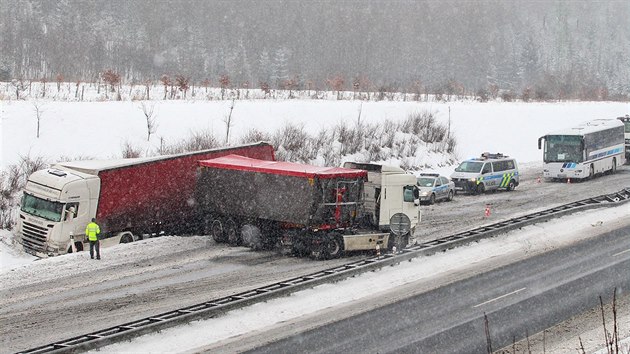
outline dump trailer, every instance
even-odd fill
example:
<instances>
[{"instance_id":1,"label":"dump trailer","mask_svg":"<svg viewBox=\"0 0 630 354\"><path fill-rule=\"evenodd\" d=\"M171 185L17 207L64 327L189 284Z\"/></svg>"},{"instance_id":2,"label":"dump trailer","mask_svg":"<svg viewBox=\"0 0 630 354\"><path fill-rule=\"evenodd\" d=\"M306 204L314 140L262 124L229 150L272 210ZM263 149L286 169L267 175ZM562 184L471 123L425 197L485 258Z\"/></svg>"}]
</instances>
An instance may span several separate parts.
<instances>
[{"instance_id":1,"label":"dump trailer","mask_svg":"<svg viewBox=\"0 0 630 354\"><path fill-rule=\"evenodd\" d=\"M196 198L207 227L207 232L218 242L228 242L232 245L244 244L255 249L278 247L287 253L311 256L318 259L338 258L346 251L384 249L393 245L393 237L374 226L362 227L360 221L365 219L364 187L368 176L366 170L331 167L321 167L288 162L266 161L233 155L200 161L199 167ZM415 188L415 179L409 181L407 195L412 195ZM390 193L405 194L405 187ZM409 203L415 203L412 197Z\"/></svg>"},{"instance_id":2,"label":"dump trailer","mask_svg":"<svg viewBox=\"0 0 630 354\"><path fill-rule=\"evenodd\" d=\"M263 160L274 160L274 150L270 144L262 142L240 146L214 149L164 156L111 160L90 160L58 163L50 168L34 172L28 179L23 194L17 229L17 238L27 252L41 257L56 255L83 249L86 241L83 231L92 218L96 218L101 230L100 238L103 246L134 241L148 236L164 234L182 234L203 231L203 224L197 214L194 198L197 165L197 161L232 154L237 154Z\"/></svg>"}]
</instances>

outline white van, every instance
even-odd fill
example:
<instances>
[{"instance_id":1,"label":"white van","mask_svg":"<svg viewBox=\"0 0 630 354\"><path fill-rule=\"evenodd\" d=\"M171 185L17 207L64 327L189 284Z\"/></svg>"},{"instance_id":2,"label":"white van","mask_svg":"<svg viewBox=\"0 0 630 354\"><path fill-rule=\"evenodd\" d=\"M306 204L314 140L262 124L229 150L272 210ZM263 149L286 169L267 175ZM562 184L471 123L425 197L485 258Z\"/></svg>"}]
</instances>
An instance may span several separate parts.
<instances>
[{"instance_id":1,"label":"white van","mask_svg":"<svg viewBox=\"0 0 630 354\"><path fill-rule=\"evenodd\" d=\"M480 158L475 158L464 161L457 167L451 176L451 180L455 183L455 190L476 194L481 194L488 190L495 190L501 188L510 191L514 189L519 183L519 173L516 160L500 153L492 154L486 152L482 154Z\"/></svg>"}]
</instances>

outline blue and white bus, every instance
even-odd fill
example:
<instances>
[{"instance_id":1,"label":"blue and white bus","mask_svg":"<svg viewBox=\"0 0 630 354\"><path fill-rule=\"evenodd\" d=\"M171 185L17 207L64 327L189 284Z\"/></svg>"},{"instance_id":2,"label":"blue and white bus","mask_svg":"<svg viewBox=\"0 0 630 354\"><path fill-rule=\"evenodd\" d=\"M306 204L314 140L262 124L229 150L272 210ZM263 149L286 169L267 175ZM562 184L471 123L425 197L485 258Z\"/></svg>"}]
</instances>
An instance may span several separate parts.
<instances>
[{"instance_id":1,"label":"blue and white bus","mask_svg":"<svg viewBox=\"0 0 630 354\"><path fill-rule=\"evenodd\" d=\"M625 117L618 117L619 120L623 122L625 126L625 131L624 129L625 135L625 154L626 162L629 162L630 158L630 115L625 115Z\"/></svg>"},{"instance_id":2,"label":"blue and white bus","mask_svg":"<svg viewBox=\"0 0 630 354\"><path fill-rule=\"evenodd\" d=\"M598 119L583 123L572 128L550 133L538 139L538 148L542 149L542 143L544 139L543 168L543 177L547 178L570 179L580 179L591 178L597 174L608 172L615 173L618 166L625 164L624 147L624 125L619 119Z\"/></svg>"}]
</instances>

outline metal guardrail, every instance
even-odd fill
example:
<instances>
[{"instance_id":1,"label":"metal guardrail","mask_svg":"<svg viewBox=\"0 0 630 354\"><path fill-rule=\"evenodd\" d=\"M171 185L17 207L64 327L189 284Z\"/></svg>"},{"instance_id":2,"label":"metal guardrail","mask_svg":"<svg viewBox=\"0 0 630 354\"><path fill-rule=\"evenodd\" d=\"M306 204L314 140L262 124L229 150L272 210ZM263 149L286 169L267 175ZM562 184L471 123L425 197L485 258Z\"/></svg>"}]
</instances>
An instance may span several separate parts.
<instances>
[{"instance_id":1,"label":"metal guardrail","mask_svg":"<svg viewBox=\"0 0 630 354\"><path fill-rule=\"evenodd\" d=\"M231 310L285 295L321 284L333 282L366 272L392 265L418 257L429 255L501 233L575 212L605 206L613 206L630 200L630 188L626 188L618 192L574 202L526 215L484 226L403 249L397 254L389 254L371 257L303 276L293 278L247 291L153 316L41 346L20 352L21 353L69 353L85 351L97 348L192 321L216 316Z\"/></svg>"}]
</instances>

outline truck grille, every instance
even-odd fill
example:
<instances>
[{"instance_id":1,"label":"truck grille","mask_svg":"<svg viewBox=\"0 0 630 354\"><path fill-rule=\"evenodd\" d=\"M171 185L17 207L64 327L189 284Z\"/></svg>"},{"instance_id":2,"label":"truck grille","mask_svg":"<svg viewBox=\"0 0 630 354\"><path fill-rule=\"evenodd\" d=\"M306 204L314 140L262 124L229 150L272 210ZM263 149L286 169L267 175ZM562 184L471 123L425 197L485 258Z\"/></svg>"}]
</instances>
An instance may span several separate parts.
<instances>
[{"instance_id":1,"label":"truck grille","mask_svg":"<svg viewBox=\"0 0 630 354\"><path fill-rule=\"evenodd\" d=\"M26 252L33 254L37 252L44 252L46 247L46 243L48 232L47 228L30 223L26 222L23 222L22 233L22 243L24 248Z\"/></svg>"}]
</instances>

